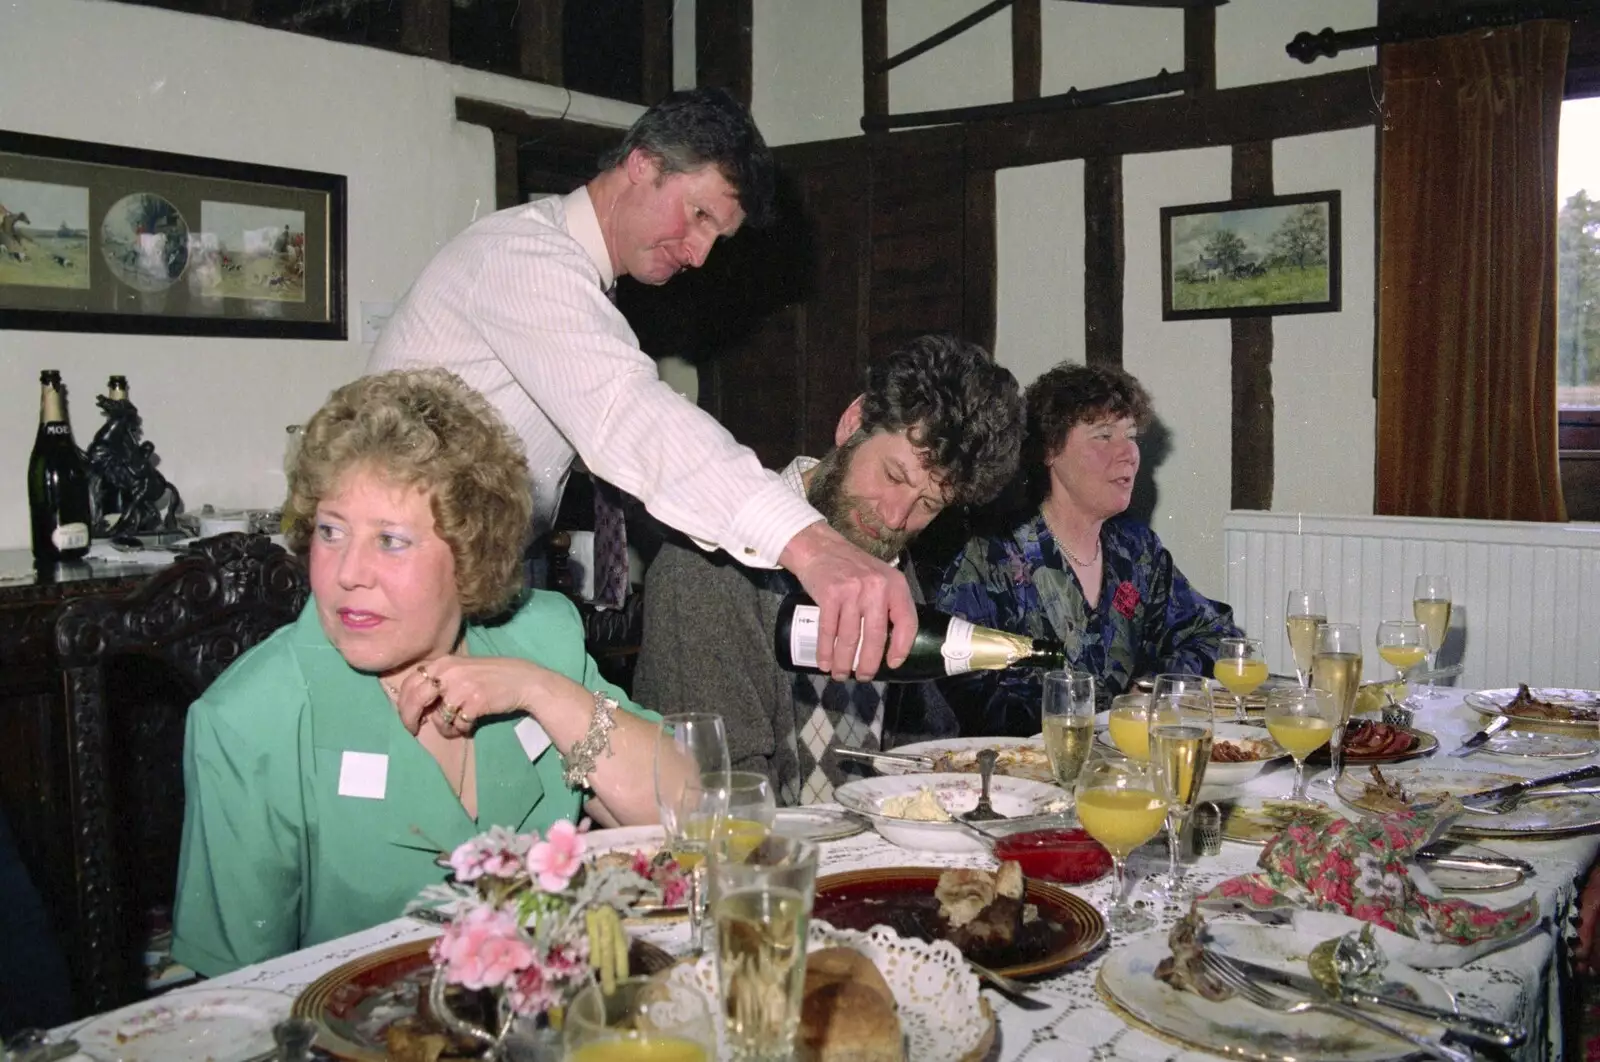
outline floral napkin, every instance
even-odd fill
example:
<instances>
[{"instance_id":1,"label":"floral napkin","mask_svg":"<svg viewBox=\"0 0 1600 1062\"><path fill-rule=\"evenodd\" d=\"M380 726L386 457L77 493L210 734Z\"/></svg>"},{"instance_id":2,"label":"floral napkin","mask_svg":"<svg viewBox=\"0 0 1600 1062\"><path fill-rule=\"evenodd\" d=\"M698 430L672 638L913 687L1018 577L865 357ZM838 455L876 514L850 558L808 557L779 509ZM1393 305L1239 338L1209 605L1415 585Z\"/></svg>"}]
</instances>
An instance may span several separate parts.
<instances>
[{"instance_id":1,"label":"floral napkin","mask_svg":"<svg viewBox=\"0 0 1600 1062\"><path fill-rule=\"evenodd\" d=\"M1458 802L1449 800L1427 809L1409 809L1353 820L1339 819L1319 828L1293 824L1266 845L1255 872L1225 880L1200 899L1208 907L1241 906L1249 910L1291 913L1296 909L1340 913L1427 944L1461 946L1479 954L1515 939L1539 921L1536 897L1499 910L1463 899L1427 895L1410 874L1413 853L1445 830L1461 809Z\"/></svg>"}]
</instances>

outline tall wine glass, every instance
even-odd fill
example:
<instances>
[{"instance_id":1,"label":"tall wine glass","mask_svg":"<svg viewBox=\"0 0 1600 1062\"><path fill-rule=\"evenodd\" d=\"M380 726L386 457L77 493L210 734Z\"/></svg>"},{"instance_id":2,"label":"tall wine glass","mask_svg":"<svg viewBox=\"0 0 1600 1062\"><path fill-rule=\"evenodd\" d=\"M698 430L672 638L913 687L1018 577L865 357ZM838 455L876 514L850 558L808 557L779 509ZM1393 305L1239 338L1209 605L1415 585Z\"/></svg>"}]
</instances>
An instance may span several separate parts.
<instances>
[{"instance_id":1,"label":"tall wine glass","mask_svg":"<svg viewBox=\"0 0 1600 1062\"><path fill-rule=\"evenodd\" d=\"M656 803L669 849L688 875L690 890L688 903L691 941L700 942L706 896L704 861L708 843L727 811L729 759L723 716L716 713L683 713L664 716L656 741L654 761Z\"/></svg>"},{"instance_id":2,"label":"tall wine glass","mask_svg":"<svg viewBox=\"0 0 1600 1062\"><path fill-rule=\"evenodd\" d=\"M1159 886L1170 902L1187 903L1190 893L1183 879L1178 843L1204 779L1214 736L1213 703L1209 688L1201 677L1193 675L1161 675L1156 680L1150 708L1150 760L1158 792L1167 806L1166 820L1169 860L1167 875Z\"/></svg>"},{"instance_id":3,"label":"tall wine glass","mask_svg":"<svg viewBox=\"0 0 1600 1062\"><path fill-rule=\"evenodd\" d=\"M1295 688L1274 690L1268 696L1266 711L1266 726L1273 738L1291 754L1296 765L1296 779L1290 800L1304 801L1307 778L1304 761L1310 754L1330 741L1340 712L1332 694L1325 690L1316 688L1306 689Z\"/></svg>"},{"instance_id":4,"label":"tall wine glass","mask_svg":"<svg viewBox=\"0 0 1600 1062\"><path fill-rule=\"evenodd\" d=\"M1330 787L1341 778L1344 766L1342 746L1345 729L1350 720L1361 681L1363 662L1359 625L1346 623L1325 624L1317 627L1312 666L1312 685L1329 692L1333 698L1338 714L1330 741L1331 774L1328 780Z\"/></svg>"},{"instance_id":5,"label":"tall wine glass","mask_svg":"<svg viewBox=\"0 0 1600 1062\"><path fill-rule=\"evenodd\" d=\"M1159 832L1166 815L1166 804L1157 791L1151 764L1131 759L1100 758L1089 762L1079 776L1075 791L1077 816L1084 829L1110 852L1113 860L1114 880L1112 901L1104 912L1108 927L1114 932L1135 932L1149 927L1155 921L1148 912L1138 911L1127 903L1126 856Z\"/></svg>"},{"instance_id":6,"label":"tall wine glass","mask_svg":"<svg viewBox=\"0 0 1600 1062\"><path fill-rule=\"evenodd\" d=\"M1327 608L1324 592L1319 589L1296 589L1289 591L1285 613L1285 627L1300 684L1304 688L1309 688L1314 640L1317 626L1327 622Z\"/></svg>"},{"instance_id":7,"label":"tall wine glass","mask_svg":"<svg viewBox=\"0 0 1600 1062\"><path fill-rule=\"evenodd\" d=\"M1428 652L1429 670L1437 668L1438 653L1448 633L1452 608L1452 594L1448 576L1424 574L1415 579L1413 594L1413 611L1415 619L1424 627ZM1431 678L1419 690L1418 695L1426 699L1439 697Z\"/></svg>"},{"instance_id":8,"label":"tall wine glass","mask_svg":"<svg viewBox=\"0 0 1600 1062\"><path fill-rule=\"evenodd\" d=\"M1051 671L1043 676L1042 726L1045 749L1056 784L1070 795L1093 745L1095 706L1095 679L1090 673L1076 671Z\"/></svg>"},{"instance_id":9,"label":"tall wine glass","mask_svg":"<svg viewBox=\"0 0 1600 1062\"><path fill-rule=\"evenodd\" d=\"M1243 724L1247 722L1245 699L1266 681L1268 673L1261 640L1244 637L1220 639L1219 652L1214 667L1214 676L1234 697L1236 722Z\"/></svg>"},{"instance_id":10,"label":"tall wine glass","mask_svg":"<svg viewBox=\"0 0 1600 1062\"><path fill-rule=\"evenodd\" d=\"M1378 627L1377 648L1380 657L1396 669L1398 679L1404 684L1406 672L1423 661L1427 654L1427 643L1425 630L1421 623L1414 620L1393 619L1382 621Z\"/></svg>"}]
</instances>

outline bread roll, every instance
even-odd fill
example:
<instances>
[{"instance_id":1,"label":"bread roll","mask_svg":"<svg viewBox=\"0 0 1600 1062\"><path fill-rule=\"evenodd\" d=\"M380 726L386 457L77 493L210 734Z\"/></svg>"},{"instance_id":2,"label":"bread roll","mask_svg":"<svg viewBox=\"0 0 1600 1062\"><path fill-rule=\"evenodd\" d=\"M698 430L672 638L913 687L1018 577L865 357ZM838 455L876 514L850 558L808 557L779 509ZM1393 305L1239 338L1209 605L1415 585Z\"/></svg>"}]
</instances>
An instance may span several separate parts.
<instances>
[{"instance_id":1,"label":"bread roll","mask_svg":"<svg viewBox=\"0 0 1600 1062\"><path fill-rule=\"evenodd\" d=\"M817 950L808 956L799 1030L797 1037L797 1062L904 1062L902 1034L893 993L872 961L853 949L836 947Z\"/></svg>"}]
</instances>

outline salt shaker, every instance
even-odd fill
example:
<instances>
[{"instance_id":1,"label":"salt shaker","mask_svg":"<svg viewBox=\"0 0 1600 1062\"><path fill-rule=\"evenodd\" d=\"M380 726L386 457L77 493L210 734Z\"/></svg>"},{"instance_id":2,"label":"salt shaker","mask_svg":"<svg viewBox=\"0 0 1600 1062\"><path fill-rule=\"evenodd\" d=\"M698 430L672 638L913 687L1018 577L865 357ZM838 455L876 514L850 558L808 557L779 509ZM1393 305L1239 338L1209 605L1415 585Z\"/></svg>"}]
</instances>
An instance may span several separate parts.
<instances>
[{"instance_id":1,"label":"salt shaker","mask_svg":"<svg viewBox=\"0 0 1600 1062\"><path fill-rule=\"evenodd\" d=\"M290 1017L274 1025L272 1032L274 1040L278 1046L277 1062L307 1062L311 1058L309 1053L317 1031L316 1023L308 1019L297 1017Z\"/></svg>"},{"instance_id":2,"label":"salt shaker","mask_svg":"<svg viewBox=\"0 0 1600 1062\"><path fill-rule=\"evenodd\" d=\"M1222 811L1216 803L1208 801L1197 804L1190 816L1190 842L1194 856L1214 856L1220 854L1222 842Z\"/></svg>"}]
</instances>

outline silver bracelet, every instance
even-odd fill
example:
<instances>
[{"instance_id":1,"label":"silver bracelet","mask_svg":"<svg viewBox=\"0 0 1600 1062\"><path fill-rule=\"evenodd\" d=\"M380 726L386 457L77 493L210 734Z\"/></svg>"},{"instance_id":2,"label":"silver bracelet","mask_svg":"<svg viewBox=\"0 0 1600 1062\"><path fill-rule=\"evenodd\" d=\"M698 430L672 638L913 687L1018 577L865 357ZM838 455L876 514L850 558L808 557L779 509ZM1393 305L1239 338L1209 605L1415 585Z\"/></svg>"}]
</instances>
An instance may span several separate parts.
<instances>
[{"instance_id":1,"label":"silver bracelet","mask_svg":"<svg viewBox=\"0 0 1600 1062\"><path fill-rule=\"evenodd\" d=\"M587 777L595 768L595 760L601 752L611 755L610 733L616 726L614 713L619 706L618 701L602 692L593 691L593 712L589 727L585 735L573 745L566 758L564 780L569 787L575 789L584 787Z\"/></svg>"}]
</instances>

